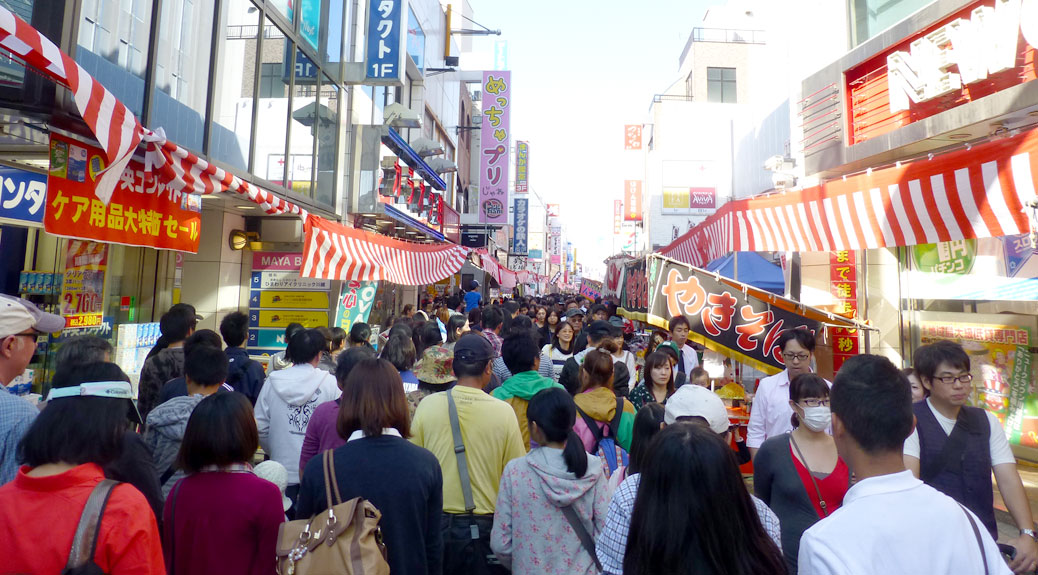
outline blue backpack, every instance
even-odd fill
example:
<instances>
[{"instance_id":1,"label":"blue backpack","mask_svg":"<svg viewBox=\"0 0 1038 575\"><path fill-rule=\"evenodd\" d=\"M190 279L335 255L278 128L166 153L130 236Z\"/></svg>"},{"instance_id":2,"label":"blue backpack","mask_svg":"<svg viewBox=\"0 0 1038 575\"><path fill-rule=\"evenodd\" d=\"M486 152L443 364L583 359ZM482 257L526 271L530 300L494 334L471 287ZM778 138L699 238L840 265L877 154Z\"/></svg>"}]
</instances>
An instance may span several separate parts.
<instances>
[{"instance_id":1,"label":"blue backpack","mask_svg":"<svg viewBox=\"0 0 1038 575\"><path fill-rule=\"evenodd\" d=\"M603 436L603 430L599 427L598 422L588 415L578 405L577 410L594 437L595 443L590 453L597 455L601 458L608 478L620 468L626 469L629 463L629 454L616 441L617 434L623 410L623 397L617 397L617 404L613 419L607 424L610 431L608 436Z\"/></svg>"}]
</instances>

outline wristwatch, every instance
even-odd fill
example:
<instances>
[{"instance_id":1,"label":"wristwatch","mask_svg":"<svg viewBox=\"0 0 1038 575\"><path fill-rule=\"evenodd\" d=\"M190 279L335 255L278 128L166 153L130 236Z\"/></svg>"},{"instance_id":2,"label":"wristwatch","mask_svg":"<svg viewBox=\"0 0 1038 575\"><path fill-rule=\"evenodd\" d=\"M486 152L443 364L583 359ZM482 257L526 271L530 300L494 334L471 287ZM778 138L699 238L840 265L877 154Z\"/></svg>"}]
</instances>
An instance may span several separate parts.
<instances>
[{"instance_id":1,"label":"wristwatch","mask_svg":"<svg viewBox=\"0 0 1038 575\"><path fill-rule=\"evenodd\" d=\"M1032 529L1026 529L1026 528L1019 531L1020 535L1027 535L1038 543L1038 534Z\"/></svg>"}]
</instances>

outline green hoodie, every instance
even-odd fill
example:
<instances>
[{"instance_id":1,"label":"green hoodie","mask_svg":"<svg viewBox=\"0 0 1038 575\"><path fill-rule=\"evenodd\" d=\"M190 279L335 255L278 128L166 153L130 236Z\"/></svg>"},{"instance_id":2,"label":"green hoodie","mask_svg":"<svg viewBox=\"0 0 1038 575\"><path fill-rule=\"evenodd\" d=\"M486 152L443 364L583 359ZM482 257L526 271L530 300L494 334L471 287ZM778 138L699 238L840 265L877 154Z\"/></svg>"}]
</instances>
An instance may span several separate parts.
<instances>
[{"instance_id":1,"label":"green hoodie","mask_svg":"<svg viewBox=\"0 0 1038 575\"><path fill-rule=\"evenodd\" d=\"M515 375L507 380L492 392L492 396L509 404L515 412L523 439L524 445L528 451L531 446L526 412L529 400L538 392L552 387L565 388L551 379L541 376L537 371L527 371Z\"/></svg>"}]
</instances>

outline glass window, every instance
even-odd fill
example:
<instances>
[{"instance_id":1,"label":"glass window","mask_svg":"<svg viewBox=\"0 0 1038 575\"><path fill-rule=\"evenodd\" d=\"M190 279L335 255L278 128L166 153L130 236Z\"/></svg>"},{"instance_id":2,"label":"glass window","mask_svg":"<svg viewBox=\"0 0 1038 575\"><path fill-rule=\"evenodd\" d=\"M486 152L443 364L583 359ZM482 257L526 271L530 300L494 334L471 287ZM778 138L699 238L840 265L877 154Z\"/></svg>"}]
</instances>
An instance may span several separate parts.
<instances>
[{"instance_id":1,"label":"glass window","mask_svg":"<svg viewBox=\"0 0 1038 575\"><path fill-rule=\"evenodd\" d=\"M84 0L80 13L79 32L75 60L89 73L137 116L142 116L144 89L144 78L149 44L152 3L146 0Z\"/></svg>"},{"instance_id":2,"label":"glass window","mask_svg":"<svg viewBox=\"0 0 1038 575\"><path fill-rule=\"evenodd\" d=\"M317 145L316 159L317 167L315 177L316 186L314 200L334 208L335 204L335 178L337 158L336 149L339 131L340 89L328 77L323 76L315 113L317 117L315 124L317 129Z\"/></svg>"},{"instance_id":3,"label":"glass window","mask_svg":"<svg viewBox=\"0 0 1038 575\"><path fill-rule=\"evenodd\" d=\"M737 103L736 82L736 68L725 68L707 67L707 98L708 102L726 103Z\"/></svg>"},{"instance_id":4,"label":"glass window","mask_svg":"<svg viewBox=\"0 0 1038 575\"><path fill-rule=\"evenodd\" d=\"M858 46L904 19L923 7L932 2L932 0L851 0L851 8L850 12L853 23L851 27L853 45Z\"/></svg>"},{"instance_id":5,"label":"glass window","mask_svg":"<svg viewBox=\"0 0 1038 575\"><path fill-rule=\"evenodd\" d=\"M290 23L294 21L294 0L267 0L267 5L275 8L281 15L287 19Z\"/></svg>"},{"instance_id":6,"label":"glass window","mask_svg":"<svg viewBox=\"0 0 1038 575\"><path fill-rule=\"evenodd\" d=\"M324 38L324 47L321 53L325 63L339 63L342 59L342 54L346 41L343 24L350 6L343 0L326 0L327 9L328 13L326 31ZM335 78L339 78L338 66L333 66L327 71Z\"/></svg>"},{"instance_id":7,"label":"glass window","mask_svg":"<svg viewBox=\"0 0 1038 575\"><path fill-rule=\"evenodd\" d=\"M24 79L25 71L25 66L7 51L3 49L0 53L0 87L20 87ZM0 0L0 5L7 9L27 22L33 23L32 14L35 0ZM37 26L38 29L43 29Z\"/></svg>"},{"instance_id":8,"label":"glass window","mask_svg":"<svg viewBox=\"0 0 1038 575\"><path fill-rule=\"evenodd\" d=\"M306 196L312 196L314 165L314 137L320 118L317 102L317 67L297 48L295 52L295 81L291 106L291 117L288 170L286 187Z\"/></svg>"},{"instance_id":9,"label":"glass window","mask_svg":"<svg viewBox=\"0 0 1038 575\"><path fill-rule=\"evenodd\" d=\"M223 27L219 30L219 56L214 77L214 96L213 117L208 154L212 157L242 171L249 169L249 145L253 130L254 71L256 67L259 25L259 13L252 3L245 0L227 0L221 2ZM264 40L279 45L278 40Z\"/></svg>"},{"instance_id":10,"label":"glass window","mask_svg":"<svg viewBox=\"0 0 1038 575\"><path fill-rule=\"evenodd\" d=\"M418 68L424 75L425 53L425 34L413 9L409 6L408 32L406 45L407 51Z\"/></svg>"},{"instance_id":11,"label":"glass window","mask_svg":"<svg viewBox=\"0 0 1038 575\"><path fill-rule=\"evenodd\" d=\"M281 82L281 90L272 90L270 97L258 97L256 101L258 121L255 127L255 138L252 173L275 184L284 185L286 169L286 135L289 107L288 89L292 76L293 63L292 58L294 49L291 42L269 18L265 21L264 34L264 42L261 58L261 64L272 64L281 72L276 81Z\"/></svg>"},{"instance_id":12,"label":"glass window","mask_svg":"<svg viewBox=\"0 0 1038 575\"><path fill-rule=\"evenodd\" d=\"M156 86L152 102L151 124L164 127L168 137L182 146L198 151L202 149L210 64L211 38L215 5L213 0L164 0L160 17L158 44L154 73Z\"/></svg>"}]
</instances>

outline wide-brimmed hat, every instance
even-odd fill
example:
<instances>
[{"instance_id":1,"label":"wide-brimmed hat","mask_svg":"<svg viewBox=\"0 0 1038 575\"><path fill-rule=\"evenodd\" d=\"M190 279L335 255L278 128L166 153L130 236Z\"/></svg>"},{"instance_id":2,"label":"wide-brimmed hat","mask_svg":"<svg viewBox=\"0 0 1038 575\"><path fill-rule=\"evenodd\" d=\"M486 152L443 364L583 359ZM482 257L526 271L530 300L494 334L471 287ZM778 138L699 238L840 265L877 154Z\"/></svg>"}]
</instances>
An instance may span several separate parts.
<instances>
[{"instance_id":1,"label":"wide-brimmed hat","mask_svg":"<svg viewBox=\"0 0 1038 575\"><path fill-rule=\"evenodd\" d=\"M446 384L458 380L453 371L454 353L445 346L434 346L424 350L414 369L414 374L419 381L429 384Z\"/></svg>"}]
</instances>

